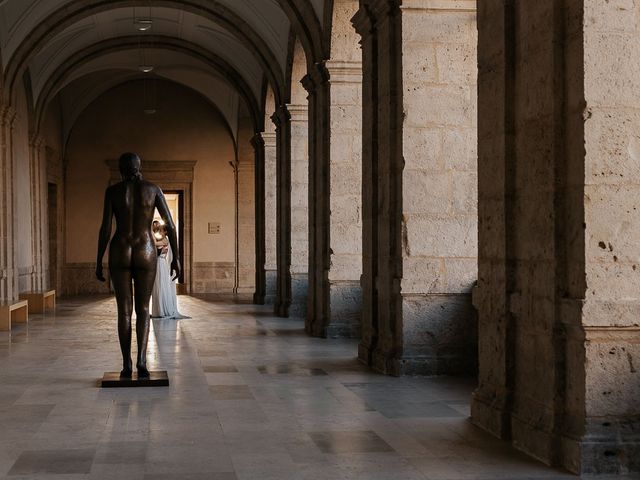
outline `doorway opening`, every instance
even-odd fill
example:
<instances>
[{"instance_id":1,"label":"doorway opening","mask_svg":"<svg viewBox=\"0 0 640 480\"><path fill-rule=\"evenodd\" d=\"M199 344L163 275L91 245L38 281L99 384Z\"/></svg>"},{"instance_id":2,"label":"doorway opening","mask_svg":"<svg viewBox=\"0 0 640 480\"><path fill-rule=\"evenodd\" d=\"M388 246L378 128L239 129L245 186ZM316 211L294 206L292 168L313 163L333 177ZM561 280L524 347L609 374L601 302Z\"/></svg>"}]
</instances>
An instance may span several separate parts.
<instances>
[{"instance_id":1,"label":"doorway opening","mask_svg":"<svg viewBox=\"0 0 640 480\"><path fill-rule=\"evenodd\" d=\"M171 216L175 224L178 246L182 256L184 256L184 200L184 190L165 190L164 194ZM178 281L177 290L179 294L184 294L184 284L185 266L183 265ZM153 219L163 223L158 211L156 210Z\"/></svg>"}]
</instances>

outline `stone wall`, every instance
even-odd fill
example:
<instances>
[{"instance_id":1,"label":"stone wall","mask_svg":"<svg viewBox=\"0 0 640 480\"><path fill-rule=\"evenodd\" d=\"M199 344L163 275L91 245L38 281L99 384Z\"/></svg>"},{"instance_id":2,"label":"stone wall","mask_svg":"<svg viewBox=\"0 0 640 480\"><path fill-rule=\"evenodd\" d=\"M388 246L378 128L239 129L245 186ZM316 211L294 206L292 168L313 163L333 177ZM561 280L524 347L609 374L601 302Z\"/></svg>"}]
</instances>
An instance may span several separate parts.
<instances>
[{"instance_id":1,"label":"stone wall","mask_svg":"<svg viewBox=\"0 0 640 480\"><path fill-rule=\"evenodd\" d=\"M161 187L183 191L185 212L185 250L183 257L187 292L194 287L197 280L199 291L219 285L227 291L227 282L212 282L221 278L216 265L234 263L236 255L236 204L234 174L236 155L231 131L217 111L193 92L168 82L158 81L160 107L155 115L145 115L138 99L143 85L139 82L131 82L115 88L100 97L84 111L72 133L66 148L64 258L65 264L74 265L95 262L96 240L101 219L103 191L112 179L107 160L115 161L123 151L132 150L141 155L143 176L145 171L145 161L151 166L154 179ZM176 183L180 164L191 170L191 177ZM250 239L244 242L249 259L256 253L250 231ZM196 263L203 264L197 269L202 272L208 264L210 271L195 279ZM209 233L209 223L220 224L220 234ZM253 192L253 178L251 172L245 172L249 190ZM254 268L252 264L250 278L244 273L249 286L254 282ZM253 206L246 208L249 216L254 215ZM69 283L69 292L76 292L74 283ZM87 285L87 292L94 291L94 286ZM188 279L189 275L194 276L190 285ZM233 290L235 273L231 276ZM249 144L252 162L253 150Z\"/></svg>"},{"instance_id":2,"label":"stone wall","mask_svg":"<svg viewBox=\"0 0 640 480\"><path fill-rule=\"evenodd\" d=\"M472 406L472 421L541 460L584 474L640 471L639 411L640 378L635 366L639 357L637 307L639 300L635 279L636 240L640 213L636 210L635 163L640 98L637 94L638 6L620 2L576 1L564 5L550 0L535 3L484 1L479 11L479 282L474 298L480 317L480 375Z\"/></svg>"},{"instance_id":3,"label":"stone wall","mask_svg":"<svg viewBox=\"0 0 640 480\"><path fill-rule=\"evenodd\" d=\"M475 315L471 303L471 290L476 278L477 247L476 232L476 56L475 1L423 2L419 1L387 2L374 0L364 3L353 21L362 37L364 78L363 177L364 213L363 338L359 349L361 359L381 371L394 374L416 373L433 374L473 372L475 364Z\"/></svg>"}]
</instances>

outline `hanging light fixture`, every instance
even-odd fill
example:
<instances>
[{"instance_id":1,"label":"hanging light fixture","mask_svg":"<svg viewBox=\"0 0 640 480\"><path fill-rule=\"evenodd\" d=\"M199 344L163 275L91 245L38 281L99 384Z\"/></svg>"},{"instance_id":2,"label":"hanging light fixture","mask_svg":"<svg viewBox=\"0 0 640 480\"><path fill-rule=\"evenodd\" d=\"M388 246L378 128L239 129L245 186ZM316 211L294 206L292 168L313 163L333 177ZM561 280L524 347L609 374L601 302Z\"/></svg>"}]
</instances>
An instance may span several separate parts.
<instances>
[{"instance_id":1,"label":"hanging light fixture","mask_svg":"<svg viewBox=\"0 0 640 480\"><path fill-rule=\"evenodd\" d=\"M149 1L149 9L148 16L142 16L138 17L136 14L136 6L133 7L133 22L134 26L138 31L142 32L146 32L152 29L153 25L153 22L151 14L151 1Z\"/></svg>"}]
</instances>

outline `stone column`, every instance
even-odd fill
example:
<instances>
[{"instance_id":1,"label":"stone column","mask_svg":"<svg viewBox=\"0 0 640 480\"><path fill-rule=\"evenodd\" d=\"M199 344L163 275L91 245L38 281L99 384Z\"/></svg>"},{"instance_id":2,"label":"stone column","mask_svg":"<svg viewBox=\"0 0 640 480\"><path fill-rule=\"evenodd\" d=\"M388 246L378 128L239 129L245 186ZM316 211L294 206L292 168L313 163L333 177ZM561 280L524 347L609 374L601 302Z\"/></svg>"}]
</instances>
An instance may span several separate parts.
<instances>
[{"instance_id":1,"label":"stone column","mask_svg":"<svg viewBox=\"0 0 640 480\"><path fill-rule=\"evenodd\" d=\"M32 216L31 220L32 232L33 271L31 275L31 289L35 291L42 290L48 286L48 242L47 194L45 143L44 138L38 135L32 135L29 140L29 148L30 160L29 169L31 184L31 206Z\"/></svg>"},{"instance_id":2,"label":"stone column","mask_svg":"<svg viewBox=\"0 0 640 480\"><path fill-rule=\"evenodd\" d=\"M637 207L640 113L640 84L636 59L640 57L638 6L591 0L560 3L550 0L535 3L491 0L482 3L479 12L479 280L474 299L480 314L480 376L472 404L473 422L512 443L520 449L548 463L562 466L578 474L618 474L640 472L640 349L638 319L640 300L638 273L640 211Z\"/></svg>"},{"instance_id":3,"label":"stone column","mask_svg":"<svg viewBox=\"0 0 640 480\"><path fill-rule=\"evenodd\" d=\"M13 231L13 174L14 168L12 150L12 132L15 124L16 112L12 107L5 105L0 105L0 301L10 301L16 298L18 294L17 287L17 271L15 267L14 243L15 239Z\"/></svg>"},{"instance_id":4,"label":"stone column","mask_svg":"<svg viewBox=\"0 0 640 480\"><path fill-rule=\"evenodd\" d=\"M277 277L276 300L274 310L275 314L282 317L288 317L292 300L291 281L291 118L286 105L277 107L272 119L276 127L276 222Z\"/></svg>"},{"instance_id":5,"label":"stone column","mask_svg":"<svg viewBox=\"0 0 640 480\"><path fill-rule=\"evenodd\" d=\"M326 66L323 62L314 66L301 81L308 93L309 115L309 276L309 292L308 309L305 328L309 334L324 337L331 334L329 330L330 316L329 302L330 294L328 275L330 267L330 230L330 173L329 162L330 148L329 129L330 99L329 76Z\"/></svg>"},{"instance_id":6,"label":"stone column","mask_svg":"<svg viewBox=\"0 0 640 480\"><path fill-rule=\"evenodd\" d=\"M255 273L256 269L255 244L256 235L255 198L255 151L251 142L253 132L250 119L240 119L238 133L238 147L236 171L237 175L237 262L237 282L234 294L253 295L255 291Z\"/></svg>"},{"instance_id":7,"label":"stone column","mask_svg":"<svg viewBox=\"0 0 640 480\"><path fill-rule=\"evenodd\" d=\"M308 187L309 175L308 134L309 130L308 113L308 106L289 104L287 108L291 116L291 266L292 288L292 302L290 310L290 317L305 318L307 313L308 287L309 234L308 223L308 204L309 198Z\"/></svg>"},{"instance_id":8,"label":"stone column","mask_svg":"<svg viewBox=\"0 0 640 480\"><path fill-rule=\"evenodd\" d=\"M416 0L392 1L373 0L363 3L354 21L363 38L363 58L366 81L364 96L363 167L366 176L363 190L365 210L364 270L364 334L360 349L361 358L383 372L397 375L406 373L439 374L472 371L475 360L475 317L471 302L471 289L476 277L476 192L475 121L476 69L475 1L456 1L424 2Z\"/></svg>"},{"instance_id":9,"label":"stone column","mask_svg":"<svg viewBox=\"0 0 640 480\"><path fill-rule=\"evenodd\" d=\"M277 224L276 180L277 160L276 134L272 132L263 132L262 136L264 143L265 187L265 300L265 304L276 304L277 288L277 244L276 240Z\"/></svg>"},{"instance_id":10,"label":"stone column","mask_svg":"<svg viewBox=\"0 0 640 480\"><path fill-rule=\"evenodd\" d=\"M378 337L378 304L376 282L378 268L377 259L377 231L378 181L376 176L378 171L377 163L378 153L376 147L378 117L377 98L377 39L373 25L374 19L368 5L363 4L352 20L357 32L361 37L362 63L362 169L362 269L361 284L362 292L361 337L358 349L358 358L367 365L373 365L373 353L377 347Z\"/></svg>"},{"instance_id":11,"label":"stone column","mask_svg":"<svg viewBox=\"0 0 640 480\"><path fill-rule=\"evenodd\" d=\"M261 134L257 133L251 138L251 144L254 150L255 178L254 190L255 194L255 287L253 299L254 304L264 305L266 294L266 277L265 273L266 259L265 198L265 143Z\"/></svg>"}]
</instances>

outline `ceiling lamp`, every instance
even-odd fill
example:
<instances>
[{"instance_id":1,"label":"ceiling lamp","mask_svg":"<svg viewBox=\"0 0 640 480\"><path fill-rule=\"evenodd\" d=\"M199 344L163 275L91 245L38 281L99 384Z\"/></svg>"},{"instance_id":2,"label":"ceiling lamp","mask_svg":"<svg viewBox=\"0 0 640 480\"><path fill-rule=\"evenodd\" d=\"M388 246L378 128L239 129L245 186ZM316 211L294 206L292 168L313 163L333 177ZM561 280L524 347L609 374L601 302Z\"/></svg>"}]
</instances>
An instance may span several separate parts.
<instances>
[{"instance_id":1,"label":"ceiling lamp","mask_svg":"<svg viewBox=\"0 0 640 480\"><path fill-rule=\"evenodd\" d=\"M139 65L139 70L144 73L149 73L153 71L155 67L152 65Z\"/></svg>"},{"instance_id":2,"label":"ceiling lamp","mask_svg":"<svg viewBox=\"0 0 640 480\"><path fill-rule=\"evenodd\" d=\"M151 30L153 23L151 19L137 19L133 22L135 26L138 31L145 32Z\"/></svg>"}]
</instances>

